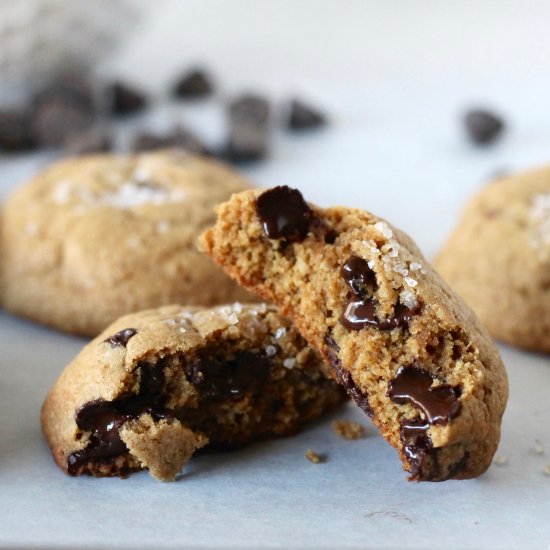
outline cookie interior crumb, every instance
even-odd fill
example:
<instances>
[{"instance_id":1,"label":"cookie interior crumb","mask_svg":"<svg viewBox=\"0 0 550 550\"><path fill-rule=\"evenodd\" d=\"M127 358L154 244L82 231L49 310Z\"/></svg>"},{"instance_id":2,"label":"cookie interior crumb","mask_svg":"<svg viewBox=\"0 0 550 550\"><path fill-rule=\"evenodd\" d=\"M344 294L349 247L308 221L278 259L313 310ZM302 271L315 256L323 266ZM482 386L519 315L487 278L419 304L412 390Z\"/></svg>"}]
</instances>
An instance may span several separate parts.
<instances>
[{"instance_id":1,"label":"cookie interior crumb","mask_svg":"<svg viewBox=\"0 0 550 550\"><path fill-rule=\"evenodd\" d=\"M364 426L356 422L344 420L336 420L331 423L332 430L339 436L345 439L350 440L354 440L362 438L364 436L365 432Z\"/></svg>"},{"instance_id":2,"label":"cookie interior crumb","mask_svg":"<svg viewBox=\"0 0 550 550\"><path fill-rule=\"evenodd\" d=\"M320 455L311 449L307 449L309 450L305 453L305 457L311 462L315 464L325 462L326 458L322 455Z\"/></svg>"}]
</instances>

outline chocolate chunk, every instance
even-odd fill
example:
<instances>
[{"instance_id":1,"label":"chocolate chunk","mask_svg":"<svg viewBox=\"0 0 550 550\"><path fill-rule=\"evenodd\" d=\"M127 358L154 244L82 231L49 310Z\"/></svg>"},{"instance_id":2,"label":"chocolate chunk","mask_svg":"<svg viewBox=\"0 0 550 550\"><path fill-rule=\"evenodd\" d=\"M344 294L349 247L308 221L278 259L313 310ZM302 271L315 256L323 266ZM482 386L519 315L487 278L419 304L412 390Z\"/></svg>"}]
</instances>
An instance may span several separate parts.
<instances>
[{"instance_id":1,"label":"chocolate chunk","mask_svg":"<svg viewBox=\"0 0 550 550\"><path fill-rule=\"evenodd\" d=\"M107 104L109 111L114 115L126 115L136 113L144 109L148 105L148 100L145 94L140 90L134 87L124 83L117 81L109 85L105 91Z\"/></svg>"},{"instance_id":2,"label":"chocolate chunk","mask_svg":"<svg viewBox=\"0 0 550 550\"><path fill-rule=\"evenodd\" d=\"M31 103L32 121L32 135L37 144L44 147L58 147L64 145L70 136L81 132L91 127L94 121L96 113L95 104L92 89L88 82L76 76L64 76L52 82L32 99Z\"/></svg>"},{"instance_id":3,"label":"chocolate chunk","mask_svg":"<svg viewBox=\"0 0 550 550\"><path fill-rule=\"evenodd\" d=\"M372 289L376 284L376 278L375 273L369 266L367 261L357 256L353 255L346 260L341 269L341 274L346 283L354 294L360 296L364 296L370 293L372 294Z\"/></svg>"},{"instance_id":4,"label":"chocolate chunk","mask_svg":"<svg viewBox=\"0 0 550 550\"><path fill-rule=\"evenodd\" d=\"M173 95L178 98L188 99L205 97L211 94L213 90L213 86L210 77L203 71L199 69L193 69L182 76L175 85L173 91Z\"/></svg>"},{"instance_id":5,"label":"chocolate chunk","mask_svg":"<svg viewBox=\"0 0 550 550\"><path fill-rule=\"evenodd\" d=\"M284 239L291 242L302 242L308 234L313 216L313 212L303 198L300 192L287 186L279 186L265 192L258 197L256 205L256 211L266 236L271 239Z\"/></svg>"},{"instance_id":6,"label":"chocolate chunk","mask_svg":"<svg viewBox=\"0 0 550 550\"><path fill-rule=\"evenodd\" d=\"M245 95L231 102L228 111L228 119L229 129L227 142L220 155L228 161L236 163L255 161L263 159L267 155L269 131L269 104L265 98L253 95Z\"/></svg>"},{"instance_id":7,"label":"chocolate chunk","mask_svg":"<svg viewBox=\"0 0 550 550\"><path fill-rule=\"evenodd\" d=\"M81 155L93 153L107 152L112 149L112 139L106 131L98 129L93 129L79 134L71 135L68 139L66 145L66 150L69 155Z\"/></svg>"},{"instance_id":8,"label":"chocolate chunk","mask_svg":"<svg viewBox=\"0 0 550 550\"><path fill-rule=\"evenodd\" d=\"M346 391L356 403L368 416L373 417L373 411L369 403L368 397L355 383L350 373L344 369L338 355L340 350L334 339L329 335L327 335L324 340L327 347L326 353L339 381Z\"/></svg>"},{"instance_id":9,"label":"chocolate chunk","mask_svg":"<svg viewBox=\"0 0 550 550\"><path fill-rule=\"evenodd\" d=\"M326 117L321 112L309 105L299 100L291 100L290 111L288 122L288 129L298 131L324 127L327 123Z\"/></svg>"},{"instance_id":10,"label":"chocolate chunk","mask_svg":"<svg viewBox=\"0 0 550 550\"><path fill-rule=\"evenodd\" d=\"M11 152L16 152L30 150L35 147L35 142L32 137L31 132L31 123L28 112L24 110L11 110L5 109L0 111L0 150Z\"/></svg>"},{"instance_id":11,"label":"chocolate chunk","mask_svg":"<svg viewBox=\"0 0 550 550\"><path fill-rule=\"evenodd\" d=\"M464 122L467 133L472 142L482 145L486 145L494 142L502 133L505 128L504 121L497 115L486 110L479 109L475 109L467 112L464 117Z\"/></svg>"},{"instance_id":12,"label":"chocolate chunk","mask_svg":"<svg viewBox=\"0 0 550 550\"><path fill-rule=\"evenodd\" d=\"M222 399L240 399L247 393L255 394L261 388L266 381L271 367L271 362L264 353L245 351L237 353L233 358L219 356L208 356L200 357L187 364L184 369L189 381L198 388L201 398L215 400Z\"/></svg>"},{"instance_id":13,"label":"chocolate chunk","mask_svg":"<svg viewBox=\"0 0 550 550\"><path fill-rule=\"evenodd\" d=\"M137 329L132 328L128 328L118 332L105 340L104 342L109 344L114 347L120 346L122 347L126 347L129 340L137 333Z\"/></svg>"},{"instance_id":14,"label":"chocolate chunk","mask_svg":"<svg viewBox=\"0 0 550 550\"><path fill-rule=\"evenodd\" d=\"M373 296L376 285L376 277L374 272L368 265L367 261L353 254L346 261L341 269L341 276L354 294L349 300L341 317L342 324L350 330L360 330L370 325L382 330L391 330L395 328L407 327L412 318L420 311L420 307L412 309L398 302L395 306L393 316L380 320L376 313L378 301Z\"/></svg>"},{"instance_id":15,"label":"chocolate chunk","mask_svg":"<svg viewBox=\"0 0 550 550\"><path fill-rule=\"evenodd\" d=\"M418 416L411 419L402 418L400 429L400 437L404 451L407 456L410 467L410 471L412 479L424 478L424 474L421 471L421 467L424 456L432 451L432 443L428 433L429 423Z\"/></svg>"},{"instance_id":16,"label":"chocolate chunk","mask_svg":"<svg viewBox=\"0 0 550 550\"><path fill-rule=\"evenodd\" d=\"M446 424L459 413L460 405L455 388L447 384L432 387L435 378L432 374L416 365L401 366L394 379L388 384L388 396L394 402L398 404L410 403L424 412L430 425L435 424Z\"/></svg>"},{"instance_id":17,"label":"chocolate chunk","mask_svg":"<svg viewBox=\"0 0 550 550\"><path fill-rule=\"evenodd\" d=\"M170 131L164 134L149 132L143 132L135 138L132 149L137 152L155 150L167 148L175 148L182 149L191 153L198 154L208 154L208 150L196 135L190 131L178 125Z\"/></svg>"},{"instance_id":18,"label":"chocolate chunk","mask_svg":"<svg viewBox=\"0 0 550 550\"><path fill-rule=\"evenodd\" d=\"M164 364L162 360L157 364L141 363L138 367L140 379L139 393L125 396L113 401L107 401L100 399L92 401L82 406L75 414L75 421L81 431L92 432L88 444L83 450L72 453L68 458L68 470L71 475L76 475L81 467L91 460L98 460L103 461L123 454L128 451L119 434L119 430L125 422L132 420L146 413L150 414L156 421L167 418L174 418L172 412L165 409L165 398L163 391L165 381L164 374Z\"/></svg>"}]
</instances>

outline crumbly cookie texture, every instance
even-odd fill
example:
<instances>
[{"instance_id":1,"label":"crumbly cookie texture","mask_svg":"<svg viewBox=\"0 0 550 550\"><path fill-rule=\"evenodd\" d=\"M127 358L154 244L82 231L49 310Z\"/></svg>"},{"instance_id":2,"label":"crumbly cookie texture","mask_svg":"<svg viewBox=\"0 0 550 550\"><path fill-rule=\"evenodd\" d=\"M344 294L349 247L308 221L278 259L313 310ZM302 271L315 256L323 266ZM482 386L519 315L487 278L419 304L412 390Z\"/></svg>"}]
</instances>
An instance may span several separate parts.
<instances>
[{"instance_id":1,"label":"crumbly cookie texture","mask_svg":"<svg viewBox=\"0 0 550 550\"><path fill-rule=\"evenodd\" d=\"M466 300L495 338L516 346L543 352L550 352L550 166L540 169L498 179L485 186L467 205L457 226L435 260L435 267L453 288Z\"/></svg>"},{"instance_id":2,"label":"crumbly cookie texture","mask_svg":"<svg viewBox=\"0 0 550 550\"><path fill-rule=\"evenodd\" d=\"M370 416L388 442L398 450L403 464L413 480L463 479L478 476L488 468L499 441L501 419L508 396L507 377L499 355L486 331L468 307L448 287L426 261L410 238L383 220L367 212L346 208L321 209L306 203L298 191L284 186L265 191L252 191L234 195L230 201L219 206L217 224L203 235L200 246L240 284L278 305L284 315L291 317L306 340L332 364L336 376L361 408Z\"/></svg>"},{"instance_id":3,"label":"crumbly cookie texture","mask_svg":"<svg viewBox=\"0 0 550 550\"><path fill-rule=\"evenodd\" d=\"M94 336L122 315L149 308L176 303L206 306L241 300L246 301L251 298L205 256L196 250L196 238L214 219L213 209L215 205L250 186L236 172L221 163L173 150L137 155L96 155L59 162L19 189L6 203L0 225L0 248L2 252L0 271L0 299L5 308L17 314L72 333Z\"/></svg>"},{"instance_id":4,"label":"crumbly cookie texture","mask_svg":"<svg viewBox=\"0 0 550 550\"><path fill-rule=\"evenodd\" d=\"M316 353L312 351L289 321L281 317L275 308L265 304L245 305L235 304L206 309L171 306L146 311L121 318L85 347L72 363L67 366L49 393L42 408L42 428L57 464L70 475L121 476L145 468L155 477L163 481L173 480L196 450L206 445L213 447L233 447L272 437L294 434L306 422L339 405L346 397Z\"/></svg>"}]
</instances>

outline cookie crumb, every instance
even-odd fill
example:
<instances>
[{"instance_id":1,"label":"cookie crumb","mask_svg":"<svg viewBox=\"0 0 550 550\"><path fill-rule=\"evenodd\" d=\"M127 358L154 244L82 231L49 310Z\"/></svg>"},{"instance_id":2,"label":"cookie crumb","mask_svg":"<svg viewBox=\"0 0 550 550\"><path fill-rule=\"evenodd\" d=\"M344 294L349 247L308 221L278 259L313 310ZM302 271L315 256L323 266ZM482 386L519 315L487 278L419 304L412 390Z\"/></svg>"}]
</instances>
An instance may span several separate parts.
<instances>
[{"instance_id":1,"label":"cookie crumb","mask_svg":"<svg viewBox=\"0 0 550 550\"><path fill-rule=\"evenodd\" d=\"M344 420L336 420L331 423L331 427L334 432L339 436L345 439L350 440L354 440L362 438L364 436L365 432L364 426L356 422Z\"/></svg>"},{"instance_id":2,"label":"cookie crumb","mask_svg":"<svg viewBox=\"0 0 550 550\"><path fill-rule=\"evenodd\" d=\"M537 439L534 442L534 446L533 448L535 453L539 455L545 454L544 453L544 448L541 441Z\"/></svg>"},{"instance_id":3,"label":"cookie crumb","mask_svg":"<svg viewBox=\"0 0 550 550\"><path fill-rule=\"evenodd\" d=\"M305 458L311 462L315 464L318 464L326 461L326 457L324 455L320 455L313 451L312 449L308 449L308 450L305 454Z\"/></svg>"},{"instance_id":4,"label":"cookie crumb","mask_svg":"<svg viewBox=\"0 0 550 550\"><path fill-rule=\"evenodd\" d=\"M507 464L508 464L508 458L504 456L499 456L501 455L494 457L493 463L498 466L503 466Z\"/></svg>"}]
</instances>

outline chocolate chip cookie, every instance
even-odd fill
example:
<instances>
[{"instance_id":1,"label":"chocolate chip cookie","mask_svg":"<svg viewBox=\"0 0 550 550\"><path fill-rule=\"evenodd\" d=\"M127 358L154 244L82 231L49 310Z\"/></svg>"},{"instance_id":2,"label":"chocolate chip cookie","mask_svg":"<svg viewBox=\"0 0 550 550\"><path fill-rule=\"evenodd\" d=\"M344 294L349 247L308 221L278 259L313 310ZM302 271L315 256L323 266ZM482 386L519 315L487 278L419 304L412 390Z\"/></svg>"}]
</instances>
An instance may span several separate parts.
<instances>
[{"instance_id":1,"label":"chocolate chip cookie","mask_svg":"<svg viewBox=\"0 0 550 550\"><path fill-rule=\"evenodd\" d=\"M233 447L265 439L294 433L306 422L344 402L345 394L331 377L318 355L311 350L289 321L279 316L275 308L264 304L246 305L236 304L208 309L171 306L130 315L118 320L88 345L64 371L49 393L42 409L42 427L56 463L69 475L120 476L145 468L157 479L172 480L179 473L194 451L202 447Z\"/></svg>"},{"instance_id":2,"label":"chocolate chip cookie","mask_svg":"<svg viewBox=\"0 0 550 550\"><path fill-rule=\"evenodd\" d=\"M489 466L499 441L501 419L508 396L507 377L499 355L486 331L468 307L449 288L433 270L409 237L383 220L367 212L343 207L323 210L305 202L299 191L284 186L265 191L250 191L238 194L219 207L217 224L201 238L203 249L243 286L279 305L283 314L291 317L304 337L332 366L336 376L361 408L370 416L388 442L398 450L405 469L410 472L410 479L435 481L470 478L482 474Z\"/></svg>"},{"instance_id":3,"label":"chocolate chip cookie","mask_svg":"<svg viewBox=\"0 0 550 550\"><path fill-rule=\"evenodd\" d=\"M1 274L0 297L5 308L17 314L72 333L94 336L122 315L143 309L176 303L207 306L239 300L248 300L249 296L226 276L210 259L196 250L196 238L214 219L213 206L249 186L235 171L221 163L173 150L139 155L99 155L67 160L54 165L18 190L6 203L0 224Z\"/></svg>"},{"instance_id":4,"label":"chocolate chip cookie","mask_svg":"<svg viewBox=\"0 0 550 550\"><path fill-rule=\"evenodd\" d=\"M544 352L550 352L550 168L544 168L516 175L500 177L484 187L467 205L456 228L436 258L435 267L447 281L469 304L494 337L513 345Z\"/></svg>"}]
</instances>

